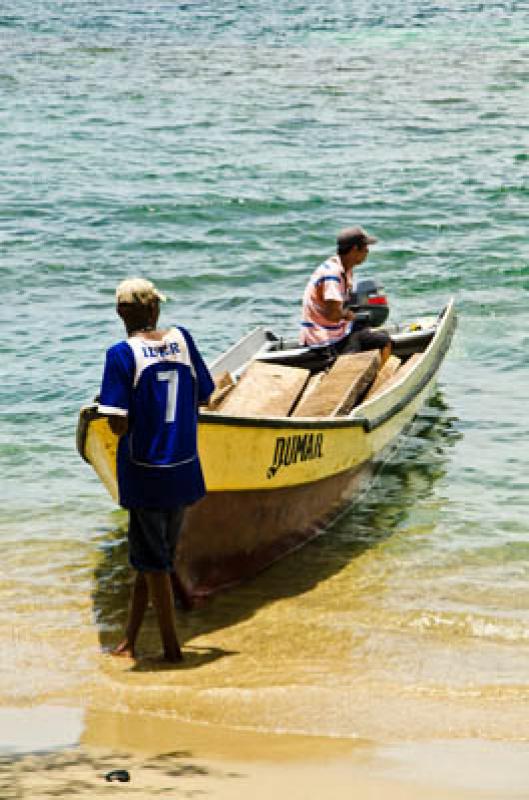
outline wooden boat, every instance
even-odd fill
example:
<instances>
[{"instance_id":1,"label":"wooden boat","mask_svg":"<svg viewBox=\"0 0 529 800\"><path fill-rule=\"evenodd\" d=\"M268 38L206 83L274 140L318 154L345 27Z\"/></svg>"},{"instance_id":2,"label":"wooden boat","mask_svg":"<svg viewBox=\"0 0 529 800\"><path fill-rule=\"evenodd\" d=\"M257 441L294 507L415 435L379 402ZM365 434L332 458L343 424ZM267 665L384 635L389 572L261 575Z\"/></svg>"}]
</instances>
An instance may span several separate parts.
<instances>
[{"instance_id":1,"label":"wooden boat","mask_svg":"<svg viewBox=\"0 0 529 800\"><path fill-rule=\"evenodd\" d=\"M323 531L330 521L363 490L373 471L373 459L389 446L410 422L435 385L438 370L449 347L456 324L454 305L451 300L437 317L420 320L412 324L390 329L394 355L373 380L372 365L368 384L357 381L354 407L330 397L331 413L304 414L304 410L318 409L318 384L330 383L335 366L330 371L328 350L313 351L282 339L268 329L255 329L209 366L219 385L218 395L228 392L217 408L202 408L199 418L199 450L208 492L205 498L187 510L177 552L177 569L192 601L247 578ZM81 409L78 428L78 449L95 471L113 498L117 500L116 469L116 441L105 418L98 415L96 402ZM266 391L259 383L261 373L270 386L270 375L285 376L303 385L287 415L284 409L274 414ZM237 407L237 393L252 370L257 384L248 386L262 402L257 411L243 399ZM378 353L341 356L337 362L355 366L353 360L379 359ZM324 392L323 405L330 403Z\"/></svg>"}]
</instances>

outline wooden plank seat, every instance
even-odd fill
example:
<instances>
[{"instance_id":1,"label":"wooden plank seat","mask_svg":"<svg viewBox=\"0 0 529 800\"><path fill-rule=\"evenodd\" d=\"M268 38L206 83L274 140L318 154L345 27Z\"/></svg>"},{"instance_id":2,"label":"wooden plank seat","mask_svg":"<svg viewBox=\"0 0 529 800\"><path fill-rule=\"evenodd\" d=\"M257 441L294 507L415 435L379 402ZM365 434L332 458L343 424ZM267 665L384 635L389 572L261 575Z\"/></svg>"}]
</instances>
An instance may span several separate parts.
<instances>
[{"instance_id":1,"label":"wooden plank seat","mask_svg":"<svg viewBox=\"0 0 529 800\"><path fill-rule=\"evenodd\" d=\"M387 384L401 365L401 359L391 354L382 366L363 400L369 400L382 393L385 389Z\"/></svg>"},{"instance_id":2,"label":"wooden plank seat","mask_svg":"<svg viewBox=\"0 0 529 800\"><path fill-rule=\"evenodd\" d=\"M238 382L220 402L216 409L224 415L256 417L263 416L288 416L305 387L310 375L310 370L306 369L264 363L257 361L252 361L241 376Z\"/></svg>"},{"instance_id":3,"label":"wooden plank seat","mask_svg":"<svg viewBox=\"0 0 529 800\"><path fill-rule=\"evenodd\" d=\"M422 357L424 353L420 352L412 355L403 362L395 356L390 356L373 385L366 396L366 400L370 399L381 394L403 378L417 363ZM392 359L396 359L399 363L391 365L383 378L381 374L386 366ZM380 382L377 381L380 376L381 378Z\"/></svg>"},{"instance_id":4,"label":"wooden plank seat","mask_svg":"<svg viewBox=\"0 0 529 800\"><path fill-rule=\"evenodd\" d=\"M384 392L400 380L412 370L415 365L423 357L424 353L414 353L414 354L401 363L397 370L384 381L384 384L379 386L377 394Z\"/></svg>"},{"instance_id":5,"label":"wooden plank seat","mask_svg":"<svg viewBox=\"0 0 529 800\"><path fill-rule=\"evenodd\" d=\"M374 379L380 366L381 358L378 350L339 356L329 371L315 376L311 380L307 389L296 406L292 414L293 417L319 417L347 415L367 389Z\"/></svg>"}]
</instances>

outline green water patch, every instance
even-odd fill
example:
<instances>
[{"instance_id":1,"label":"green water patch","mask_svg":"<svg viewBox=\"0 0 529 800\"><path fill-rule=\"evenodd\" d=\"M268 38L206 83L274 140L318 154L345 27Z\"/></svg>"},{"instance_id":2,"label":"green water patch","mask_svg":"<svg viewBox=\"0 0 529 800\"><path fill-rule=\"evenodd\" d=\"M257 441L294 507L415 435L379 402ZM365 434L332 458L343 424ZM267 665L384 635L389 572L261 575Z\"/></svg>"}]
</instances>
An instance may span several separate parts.
<instances>
[{"instance_id":1,"label":"green water patch","mask_svg":"<svg viewBox=\"0 0 529 800\"><path fill-rule=\"evenodd\" d=\"M426 99L426 104L435 107L448 107L455 106L459 108L461 106L469 106L474 107L471 101L463 96L445 96L443 97Z\"/></svg>"},{"instance_id":2,"label":"green water patch","mask_svg":"<svg viewBox=\"0 0 529 800\"><path fill-rule=\"evenodd\" d=\"M123 51L121 48L109 46L94 46L86 46L75 49L75 52L81 54L85 53L90 56L114 56L123 53Z\"/></svg>"},{"instance_id":3,"label":"green water patch","mask_svg":"<svg viewBox=\"0 0 529 800\"><path fill-rule=\"evenodd\" d=\"M507 196L512 195L517 195L519 194L524 196L529 193L529 183L519 183L513 184L505 183L492 190L488 189L482 190L487 200L493 201L503 199Z\"/></svg>"},{"instance_id":4,"label":"green water patch","mask_svg":"<svg viewBox=\"0 0 529 800\"><path fill-rule=\"evenodd\" d=\"M2 15L0 18L0 28L4 27L8 28L15 27L24 22L24 17L12 14L2 13Z\"/></svg>"}]
</instances>

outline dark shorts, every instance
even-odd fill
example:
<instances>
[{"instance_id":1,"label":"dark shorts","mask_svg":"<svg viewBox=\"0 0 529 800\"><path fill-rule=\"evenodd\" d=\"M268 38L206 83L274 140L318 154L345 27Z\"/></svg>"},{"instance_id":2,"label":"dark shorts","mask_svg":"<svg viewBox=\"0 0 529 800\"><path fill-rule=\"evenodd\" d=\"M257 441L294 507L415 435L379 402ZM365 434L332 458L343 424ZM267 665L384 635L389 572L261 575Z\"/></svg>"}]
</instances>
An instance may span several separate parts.
<instances>
[{"instance_id":1,"label":"dark shorts","mask_svg":"<svg viewBox=\"0 0 529 800\"><path fill-rule=\"evenodd\" d=\"M132 567L139 572L172 572L174 568L174 562L176 545L182 522L185 506L175 509L168 510L146 509L129 509L129 529L128 533L129 553L129 560Z\"/></svg>"},{"instance_id":2,"label":"dark shorts","mask_svg":"<svg viewBox=\"0 0 529 800\"><path fill-rule=\"evenodd\" d=\"M383 350L391 341L389 334L384 331L366 327L356 331L354 330L348 335L334 345L337 353L341 355L346 354L356 353L369 350Z\"/></svg>"}]
</instances>

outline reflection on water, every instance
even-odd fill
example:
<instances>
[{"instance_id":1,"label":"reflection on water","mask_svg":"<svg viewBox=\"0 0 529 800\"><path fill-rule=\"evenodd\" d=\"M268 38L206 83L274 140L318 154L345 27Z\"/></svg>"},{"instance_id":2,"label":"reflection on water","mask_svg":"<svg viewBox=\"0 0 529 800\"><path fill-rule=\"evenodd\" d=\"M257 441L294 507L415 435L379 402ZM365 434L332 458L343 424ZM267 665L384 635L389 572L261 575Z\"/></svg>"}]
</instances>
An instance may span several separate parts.
<instances>
[{"instance_id":1,"label":"reflection on water","mask_svg":"<svg viewBox=\"0 0 529 800\"><path fill-rule=\"evenodd\" d=\"M93 595L94 615L102 647L106 650L116 645L118 637L123 633L126 621L130 590L129 584L131 576L131 570L128 564L127 525L125 523L109 532L107 537L100 544L100 560L94 571L94 586Z\"/></svg>"}]
</instances>

